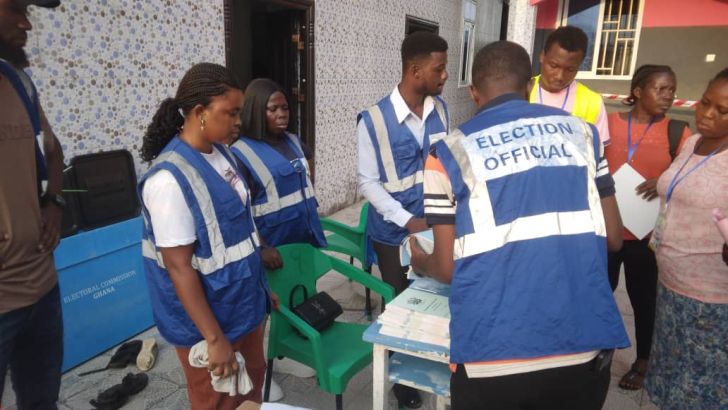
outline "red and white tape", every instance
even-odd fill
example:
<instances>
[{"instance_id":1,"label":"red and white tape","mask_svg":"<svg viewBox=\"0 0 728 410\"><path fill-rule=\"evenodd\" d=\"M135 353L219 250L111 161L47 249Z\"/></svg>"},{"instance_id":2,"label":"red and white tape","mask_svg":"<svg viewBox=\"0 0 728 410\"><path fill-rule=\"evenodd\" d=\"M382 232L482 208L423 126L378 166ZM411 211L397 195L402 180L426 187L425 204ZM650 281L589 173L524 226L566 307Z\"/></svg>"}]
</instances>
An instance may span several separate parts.
<instances>
[{"instance_id":1,"label":"red and white tape","mask_svg":"<svg viewBox=\"0 0 728 410\"><path fill-rule=\"evenodd\" d=\"M699 102L697 101L683 99L675 99L672 105L676 107L685 108L692 108ZM628 98L628 95L612 94L602 93L601 95L604 99L609 100L618 100L620 101Z\"/></svg>"}]
</instances>

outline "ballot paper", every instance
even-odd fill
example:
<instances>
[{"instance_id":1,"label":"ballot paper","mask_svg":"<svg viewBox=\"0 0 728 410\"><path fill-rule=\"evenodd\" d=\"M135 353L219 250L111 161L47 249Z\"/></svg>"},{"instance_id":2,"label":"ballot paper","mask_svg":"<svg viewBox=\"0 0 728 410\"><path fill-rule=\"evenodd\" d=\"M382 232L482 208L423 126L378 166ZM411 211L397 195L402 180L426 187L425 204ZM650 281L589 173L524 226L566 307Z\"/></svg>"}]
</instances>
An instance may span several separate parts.
<instances>
[{"instance_id":1,"label":"ballot paper","mask_svg":"<svg viewBox=\"0 0 728 410\"><path fill-rule=\"evenodd\" d=\"M616 198L624 227L639 239L643 239L653 230L660 208L660 201L657 197L651 201L646 200L636 193L636 187L646 180L632 167L626 163L613 174L613 178L615 182L616 194Z\"/></svg>"}]
</instances>

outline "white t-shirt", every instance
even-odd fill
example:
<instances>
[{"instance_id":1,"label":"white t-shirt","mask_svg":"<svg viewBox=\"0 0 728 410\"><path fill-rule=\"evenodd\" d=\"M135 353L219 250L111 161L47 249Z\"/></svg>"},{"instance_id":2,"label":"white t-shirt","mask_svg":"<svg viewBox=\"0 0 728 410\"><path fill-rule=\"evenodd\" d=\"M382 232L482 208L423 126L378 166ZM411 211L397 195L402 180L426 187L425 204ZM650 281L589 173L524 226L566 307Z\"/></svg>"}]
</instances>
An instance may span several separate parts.
<instances>
[{"instance_id":1,"label":"white t-shirt","mask_svg":"<svg viewBox=\"0 0 728 410\"><path fill-rule=\"evenodd\" d=\"M174 247L192 244L196 239L196 233L193 216L184 198L181 188L171 172L164 170L160 170L146 180L143 188L142 195L144 203L149 213L156 244L159 247ZM211 154L201 153L207 161L239 195L244 204L247 200L248 193L242 180L226 158L214 147Z\"/></svg>"}]
</instances>

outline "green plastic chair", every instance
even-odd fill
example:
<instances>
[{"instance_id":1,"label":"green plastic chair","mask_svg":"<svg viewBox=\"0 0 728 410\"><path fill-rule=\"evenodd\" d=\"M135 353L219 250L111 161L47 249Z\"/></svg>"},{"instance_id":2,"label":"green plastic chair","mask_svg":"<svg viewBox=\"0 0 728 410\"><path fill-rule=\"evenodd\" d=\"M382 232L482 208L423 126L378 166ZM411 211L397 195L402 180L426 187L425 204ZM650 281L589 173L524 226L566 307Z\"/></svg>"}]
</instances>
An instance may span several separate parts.
<instances>
[{"instance_id":1,"label":"green plastic chair","mask_svg":"<svg viewBox=\"0 0 728 410\"><path fill-rule=\"evenodd\" d=\"M319 386L322 390L336 395L336 409L343 409L342 394L349 380L372 361L372 345L362 340L362 335L368 325L335 321L333 325L321 332L317 331L292 312L288 306L290 292L298 284L304 285L310 295L317 294L316 282L323 275L332 270L344 275L381 295L387 301L391 301L395 294L391 286L338 258L325 254L309 244L291 244L278 247L283 263L283 268L266 271L271 290L280 297L280 308L272 311L267 351L268 363L264 394L264 400L268 400L274 358L287 357L315 369Z\"/></svg>"},{"instance_id":2,"label":"green plastic chair","mask_svg":"<svg viewBox=\"0 0 728 410\"><path fill-rule=\"evenodd\" d=\"M368 212L370 204L365 202L360 212L360 216L358 225L353 227L325 217L320 219L322 228L325 234L331 232L326 237L328 245L324 250L340 253L350 257L349 262L353 265L355 258L361 264L362 270L371 273L371 265L367 263L367 247L366 228ZM370 296L370 290L365 288L366 298L365 313L370 321L372 317L372 312Z\"/></svg>"}]
</instances>

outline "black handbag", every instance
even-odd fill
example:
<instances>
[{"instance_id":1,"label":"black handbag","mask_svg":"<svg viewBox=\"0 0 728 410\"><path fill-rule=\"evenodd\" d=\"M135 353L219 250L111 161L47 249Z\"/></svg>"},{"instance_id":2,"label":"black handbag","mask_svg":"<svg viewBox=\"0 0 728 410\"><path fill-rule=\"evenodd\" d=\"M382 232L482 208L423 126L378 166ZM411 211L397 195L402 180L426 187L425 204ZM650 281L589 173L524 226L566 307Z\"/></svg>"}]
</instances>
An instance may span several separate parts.
<instances>
[{"instance_id":1,"label":"black handbag","mask_svg":"<svg viewBox=\"0 0 728 410\"><path fill-rule=\"evenodd\" d=\"M313 328L320 332L331 326L336 318L343 313L343 309L330 295L325 292L320 292L309 298L306 287L301 284L297 284L291 291L289 295L289 306L293 312ZM294 306L293 301L294 296L299 288L303 290L304 301L299 304Z\"/></svg>"}]
</instances>

